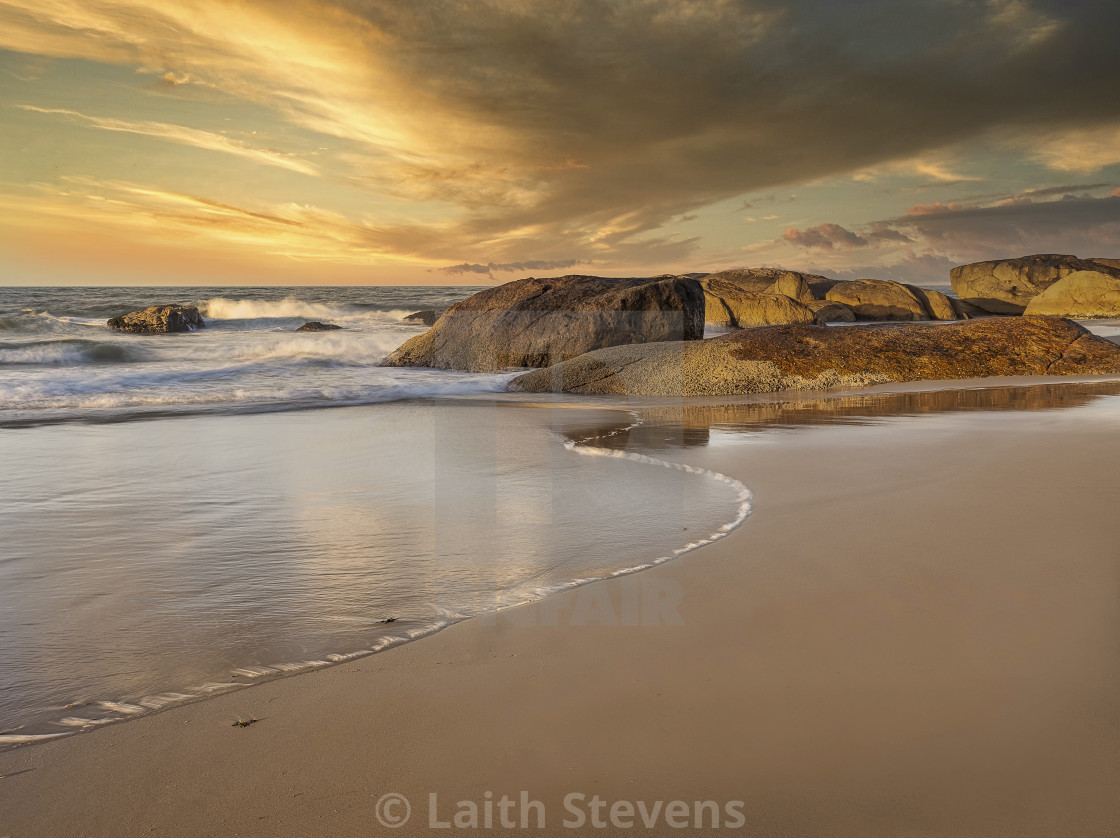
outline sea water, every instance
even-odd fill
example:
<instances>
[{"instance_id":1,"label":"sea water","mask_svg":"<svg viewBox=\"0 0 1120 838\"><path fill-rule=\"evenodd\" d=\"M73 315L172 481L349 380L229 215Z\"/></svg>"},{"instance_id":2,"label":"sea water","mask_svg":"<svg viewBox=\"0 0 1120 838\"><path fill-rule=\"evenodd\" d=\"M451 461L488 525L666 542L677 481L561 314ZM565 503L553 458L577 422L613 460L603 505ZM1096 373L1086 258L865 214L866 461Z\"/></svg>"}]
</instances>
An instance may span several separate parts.
<instances>
[{"instance_id":1,"label":"sea water","mask_svg":"<svg viewBox=\"0 0 1120 838\"><path fill-rule=\"evenodd\" d=\"M748 512L745 486L718 474L650 458L623 441L634 417L623 409L580 410L498 394L509 376L377 367L383 356L423 328L401 320L411 310L444 307L471 289L129 289L0 289L0 748L87 730L288 673L331 665L430 634L461 619L486 615L585 582L672 559L724 534ZM105 318L162 301L197 304L208 328L182 335L137 336L108 331ZM344 326L337 332L297 333L294 328L309 318ZM602 435L613 441L602 449L583 443Z\"/></svg>"}]
</instances>

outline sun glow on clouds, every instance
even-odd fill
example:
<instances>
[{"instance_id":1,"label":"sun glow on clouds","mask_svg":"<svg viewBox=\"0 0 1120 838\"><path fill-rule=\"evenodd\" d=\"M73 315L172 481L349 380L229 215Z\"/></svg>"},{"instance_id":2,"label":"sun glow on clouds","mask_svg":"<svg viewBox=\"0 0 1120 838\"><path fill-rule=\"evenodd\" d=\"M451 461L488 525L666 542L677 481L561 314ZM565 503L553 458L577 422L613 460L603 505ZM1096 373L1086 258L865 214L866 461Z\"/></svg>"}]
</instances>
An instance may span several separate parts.
<instances>
[{"instance_id":1,"label":"sun glow on clouds","mask_svg":"<svg viewBox=\"0 0 1120 838\"><path fill-rule=\"evenodd\" d=\"M18 105L21 109L37 113L67 116L79 122L101 130L129 133L156 138L204 149L227 153L270 165L277 166L308 175L318 175L318 170L314 166L291 155L253 147L245 143L223 135L182 126L152 121L131 122L124 120L91 116L67 109L43 108L30 105Z\"/></svg>"},{"instance_id":2,"label":"sun glow on clouds","mask_svg":"<svg viewBox=\"0 0 1120 838\"><path fill-rule=\"evenodd\" d=\"M874 0L844 9L825 0L571 0L562 4L372 0L0 0L0 47L54 67L10 74L1 105L22 115L21 130L50 138L20 149L25 178L0 185L3 221L14 227L93 231L125 248L138 241L181 243L317 266L572 265L591 261L604 272L688 270L761 260L795 264L807 256L843 271L858 254L883 264L948 254L920 228L893 224L911 205L968 206L965 187L1009 195L1055 185L1055 172L1100 171L1120 164L1120 119L1111 38L1120 12L1099 4L1062 4L1048 0L934 0L903 12L895 0ZM722 202L796 189L802 196L793 212L729 218ZM92 97L71 94L80 61L120 71Z\"/></svg>"}]
</instances>

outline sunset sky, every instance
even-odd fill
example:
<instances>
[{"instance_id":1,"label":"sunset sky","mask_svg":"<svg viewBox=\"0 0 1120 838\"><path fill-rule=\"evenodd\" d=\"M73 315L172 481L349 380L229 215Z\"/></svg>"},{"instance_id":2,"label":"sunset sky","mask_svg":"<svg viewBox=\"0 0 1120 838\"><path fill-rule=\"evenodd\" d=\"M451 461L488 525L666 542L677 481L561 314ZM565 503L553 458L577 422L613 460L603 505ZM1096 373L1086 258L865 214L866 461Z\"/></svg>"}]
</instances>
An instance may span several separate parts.
<instances>
[{"instance_id":1,"label":"sunset sky","mask_svg":"<svg viewBox=\"0 0 1120 838\"><path fill-rule=\"evenodd\" d=\"M573 272L622 276L770 265L840 276L894 278L943 285L955 263L1041 252L1120 258L1120 4L1093 0L443 0L0 0L0 282L7 284L472 284Z\"/></svg>"}]
</instances>

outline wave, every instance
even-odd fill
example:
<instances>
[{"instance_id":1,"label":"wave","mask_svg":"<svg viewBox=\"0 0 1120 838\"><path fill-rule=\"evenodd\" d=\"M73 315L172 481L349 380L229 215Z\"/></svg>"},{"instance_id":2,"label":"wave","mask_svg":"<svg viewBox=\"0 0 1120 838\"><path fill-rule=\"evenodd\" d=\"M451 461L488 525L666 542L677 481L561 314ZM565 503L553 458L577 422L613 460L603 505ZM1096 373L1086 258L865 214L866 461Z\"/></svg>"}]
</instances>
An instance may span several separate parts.
<instances>
[{"instance_id":1,"label":"wave","mask_svg":"<svg viewBox=\"0 0 1120 838\"><path fill-rule=\"evenodd\" d=\"M112 364L136 362L147 360L146 356L135 348L116 343L93 341L78 339L56 340L3 345L0 349L0 365L57 365Z\"/></svg>"},{"instance_id":2,"label":"wave","mask_svg":"<svg viewBox=\"0 0 1120 838\"><path fill-rule=\"evenodd\" d=\"M517 373L450 375L412 371L402 374L397 370L373 368L368 375L318 381L298 378L286 384L280 376L266 373L249 380L236 374L223 376L210 371L174 376L166 372L130 376L127 381L71 380L53 382L50 386L0 382L0 426L19 427L77 421L113 421L209 413L255 413L372 404L422 398L434 398L504 391L508 379Z\"/></svg>"},{"instance_id":3,"label":"wave","mask_svg":"<svg viewBox=\"0 0 1120 838\"><path fill-rule=\"evenodd\" d=\"M355 312L319 303L310 302L291 297L276 301L266 300L234 299L218 297L199 302L200 313L206 318L221 320L288 319L310 319L325 320L338 319L353 316Z\"/></svg>"}]
</instances>

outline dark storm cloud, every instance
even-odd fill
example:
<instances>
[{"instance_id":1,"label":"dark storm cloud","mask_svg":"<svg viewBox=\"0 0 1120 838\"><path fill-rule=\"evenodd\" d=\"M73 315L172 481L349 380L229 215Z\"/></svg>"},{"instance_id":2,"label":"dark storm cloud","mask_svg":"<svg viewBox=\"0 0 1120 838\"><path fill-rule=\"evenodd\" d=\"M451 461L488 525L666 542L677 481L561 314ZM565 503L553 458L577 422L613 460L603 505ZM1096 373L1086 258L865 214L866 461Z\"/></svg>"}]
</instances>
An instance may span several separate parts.
<instances>
[{"instance_id":1,"label":"dark storm cloud","mask_svg":"<svg viewBox=\"0 0 1120 838\"><path fill-rule=\"evenodd\" d=\"M995 138L1064 171L1090 171L1112 160L1098 148L1120 121L1120 73L1116 72L1115 32L1120 31L1120 3L1046 0L653 0L474 0L293 0L289 2L134 0L92 5L78 0L0 0L0 46L26 53L137 65L173 88L215 90L273 110L293 125L343 141L349 152L316 158L312 176L369 189L375 198L410 199L421 208L397 212L398 202L365 219L355 235L372 251L440 263L509 263L572 258L634 265L688 259L700 243L665 230L670 222L712 202L896 163L981 138ZM887 244L884 230L848 229L868 246ZM818 229L819 247L847 245ZM1081 142L1065 142L1078 129Z\"/></svg>"},{"instance_id":2,"label":"dark storm cloud","mask_svg":"<svg viewBox=\"0 0 1120 838\"><path fill-rule=\"evenodd\" d=\"M1120 254L1120 197L1111 196L1100 198L1070 197L1044 202L1018 201L993 206L942 210L894 219L891 223L922 237L937 251L957 254L968 261L1045 252L1070 253L1083 256L1111 257Z\"/></svg>"},{"instance_id":3,"label":"dark storm cloud","mask_svg":"<svg viewBox=\"0 0 1120 838\"><path fill-rule=\"evenodd\" d=\"M589 247L591 237L581 230L613 225L640 206L651 228L705 203L744 192L839 173L973 138L992 129L1087 126L1120 119L1120 75L1114 71L1114 39L1101 33L1120 31L1120 5L1031 3L1021 0L929 2L716 2L577 0L549 4L416 2L406 5L368 0L349 4L394 43L391 60L399 79L431 93L453 116L496 130L507 165L531 182L532 199L513 208L475 208L472 232L500 234L528 224L539 228L509 243L510 252L524 251L553 236ZM447 170L449 190L457 178Z\"/></svg>"}]
</instances>

